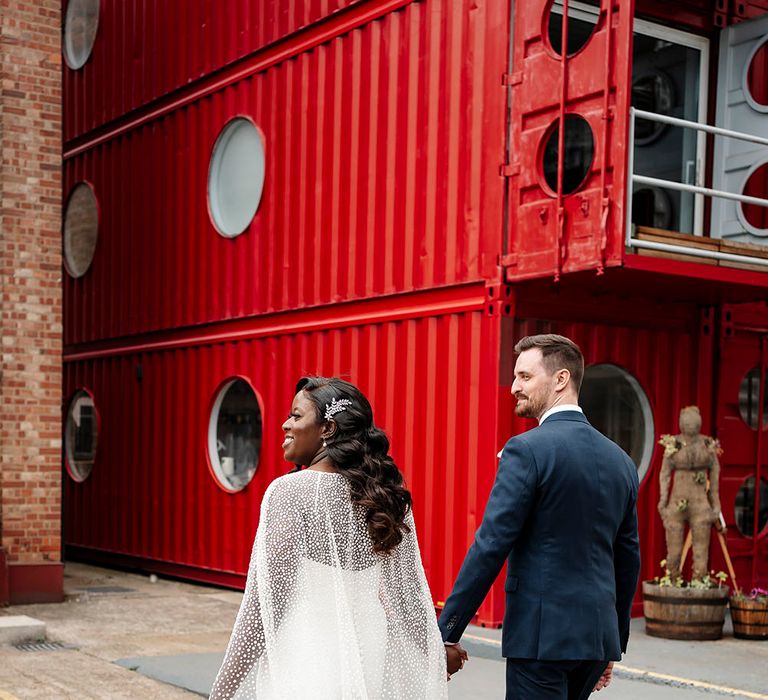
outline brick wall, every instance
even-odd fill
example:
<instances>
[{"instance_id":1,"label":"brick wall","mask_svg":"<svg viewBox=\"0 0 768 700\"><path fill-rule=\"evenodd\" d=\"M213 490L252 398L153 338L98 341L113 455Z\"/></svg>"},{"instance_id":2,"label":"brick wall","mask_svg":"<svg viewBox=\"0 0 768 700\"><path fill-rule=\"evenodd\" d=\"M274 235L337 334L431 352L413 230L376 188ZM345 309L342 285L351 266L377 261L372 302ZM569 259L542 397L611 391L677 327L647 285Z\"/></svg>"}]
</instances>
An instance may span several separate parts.
<instances>
[{"instance_id":1,"label":"brick wall","mask_svg":"<svg viewBox=\"0 0 768 700\"><path fill-rule=\"evenodd\" d=\"M3 575L3 559L7 560L6 582L0 581L0 604L4 584L12 602L41 598L28 588L60 586L61 518L61 342L62 327L61 280L61 0L0 0L0 301L0 329L2 336L0 367L0 579Z\"/></svg>"}]
</instances>

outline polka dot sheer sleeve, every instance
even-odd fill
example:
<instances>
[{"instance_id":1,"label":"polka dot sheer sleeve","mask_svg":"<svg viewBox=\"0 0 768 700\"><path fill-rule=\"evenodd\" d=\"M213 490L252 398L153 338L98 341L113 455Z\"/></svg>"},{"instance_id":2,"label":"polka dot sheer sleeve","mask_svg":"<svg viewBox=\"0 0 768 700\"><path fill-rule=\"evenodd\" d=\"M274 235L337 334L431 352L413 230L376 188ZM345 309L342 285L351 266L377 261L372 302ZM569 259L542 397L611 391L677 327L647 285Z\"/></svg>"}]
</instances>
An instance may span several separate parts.
<instances>
[{"instance_id":1,"label":"polka dot sheer sleeve","mask_svg":"<svg viewBox=\"0 0 768 700\"><path fill-rule=\"evenodd\" d=\"M375 554L363 514L352 502L344 475L308 470L278 478L268 489L263 500L244 596L223 662L210 695L213 700L233 698L347 700L410 700L447 698L445 654L419 552L412 514L407 515L408 530L399 546L385 554Z\"/></svg>"}]
</instances>

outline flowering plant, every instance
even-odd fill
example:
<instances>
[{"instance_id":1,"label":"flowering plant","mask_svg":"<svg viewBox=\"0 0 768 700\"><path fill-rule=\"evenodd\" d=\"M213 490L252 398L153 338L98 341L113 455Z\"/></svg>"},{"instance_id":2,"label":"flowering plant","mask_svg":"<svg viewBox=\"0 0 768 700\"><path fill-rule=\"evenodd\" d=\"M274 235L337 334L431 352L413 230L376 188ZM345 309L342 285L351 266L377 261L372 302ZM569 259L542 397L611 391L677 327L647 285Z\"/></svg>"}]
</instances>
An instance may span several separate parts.
<instances>
[{"instance_id":1,"label":"flowering plant","mask_svg":"<svg viewBox=\"0 0 768 700\"><path fill-rule=\"evenodd\" d=\"M747 594L740 592L735 593L733 597L740 600L751 600L761 604L768 605L768 590L761 588L753 588L749 594Z\"/></svg>"},{"instance_id":2,"label":"flowering plant","mask_svg":"<svg viewBox=\"0 0 768 700\"><path fill-rule=\"evenodd\" d=\"M668 587L702 589L722 588L729 575L722 571L716 572L713 570L702 578L693 580L686 582L680 575L673 581L670 575L670 571L666 567L666 558L659 563L666 573L663 577L656 576L652 581L662 587Z\"/></svg>"}]
</instances>

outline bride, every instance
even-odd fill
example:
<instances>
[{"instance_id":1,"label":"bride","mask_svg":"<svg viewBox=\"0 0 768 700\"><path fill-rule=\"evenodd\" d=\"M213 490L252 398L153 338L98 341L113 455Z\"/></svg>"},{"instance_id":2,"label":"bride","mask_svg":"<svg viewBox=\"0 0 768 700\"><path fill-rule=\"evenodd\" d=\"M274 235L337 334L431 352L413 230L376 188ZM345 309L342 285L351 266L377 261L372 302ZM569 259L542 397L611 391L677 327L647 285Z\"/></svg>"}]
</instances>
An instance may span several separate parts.
<instances>
[{"instance_id":1,"label":"bride","mask_svg":"<svg viewBox=\"0 0 768 700\"><path fill-rule=\"evenodd\" d=\"M300 380L289 417L283 425L285 458L300 467L271 483L264 496L243 600L224 659L211 692L212 700L229 698L347 700L427 700L447 698L445 654L419 552L411 509L411 497L389 453L389 439L374 424L369 400L353 385L340 379L311 377Z\"/></svg>"}]
</instances>

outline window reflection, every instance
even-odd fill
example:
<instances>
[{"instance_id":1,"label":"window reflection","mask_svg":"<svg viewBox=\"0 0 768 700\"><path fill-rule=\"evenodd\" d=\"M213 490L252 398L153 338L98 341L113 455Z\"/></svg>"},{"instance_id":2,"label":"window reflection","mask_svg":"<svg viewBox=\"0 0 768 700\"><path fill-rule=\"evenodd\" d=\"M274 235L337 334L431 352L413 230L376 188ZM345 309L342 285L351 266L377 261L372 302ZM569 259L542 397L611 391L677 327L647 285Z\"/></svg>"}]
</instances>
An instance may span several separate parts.
<instances>
[{"instance_id":1,"label":"window reflection","mask_svg":"<svg viewBox=\"0 0 768 700\"><path fill-rule=\"evenodd\" d=\"M98 420L93 399L86 391L80 390L71 401L67 416L65 427L65 453L69 474L76 481L84 481L90 474L93 468L98 441Z\"/></svg>"},{"instance_id":2,"label":"window reflection","mask_svg":"<svg viewBox=\"0 0 768 700\"><path fill-rule=\"evenodd\" d=\"M638 467L639 477L641 481L648 469L653 448L654 428L650 405L646 396L636 379L620 367L609 364L591 365L586 368L579 400L587 418L595 428L622 447L629 455Z\"/></svg>"},{"instance_id":3,"label":"window reflection","mask_svg":"<svg viewBox=\"0 0 768 700\"><path fill-rule=\"evenodd\" d=\"M217 479L227 490L240 490L249 483L257 471L262 438L262 417L257 397L253 389L245 380L239 378L231 381L222 388L216 401L211 419L212 438L211 462Z\"/></svg>"},{"instance_id":4,"label":"window reflection","mask_svg":"<svg viewBox=\"0 0 768 700\"><path fill-rule=\"evenodd\" d=\"M759 414L760 372L759 367L755 367L746 374L741 383L739 391L739 411L742 418L752 430L758 427ZM763 428L768 424L768 390L764 390L763 403Z\"/></svg>"},{"instance_id":5,"label":"window reflection","mask_svg":"<svg viewBox=\"0 0 768 700\"><path fill-rule=\"evenodd\" d=\"M734 517L737 528L744 535L751 538L754 534L755 498L755 476L750 476L743 483L736 496L734 510ZM761 477L758 507L757 530L759 535L768 523L768 482Z\"/></svg>"}]
</instances>

